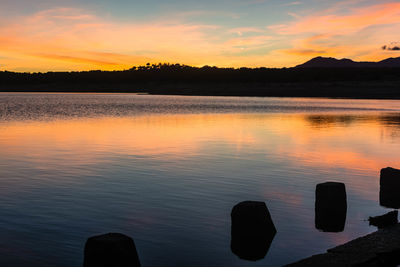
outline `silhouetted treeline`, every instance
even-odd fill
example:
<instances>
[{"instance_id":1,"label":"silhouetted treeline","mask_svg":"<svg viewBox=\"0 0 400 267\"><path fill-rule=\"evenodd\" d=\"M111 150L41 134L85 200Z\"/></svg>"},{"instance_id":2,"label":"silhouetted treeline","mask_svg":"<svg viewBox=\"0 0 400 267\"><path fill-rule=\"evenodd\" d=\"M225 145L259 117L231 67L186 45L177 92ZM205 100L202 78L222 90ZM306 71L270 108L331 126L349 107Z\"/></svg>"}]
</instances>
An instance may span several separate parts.
<instances>
[{"instance_id":1,"label":"silhouetted treeline","mask_svg":"<svg viewBox=\"0 0 400 267\"><path fill-rule=\"evenodd\" d=\"M148 64L144 66L135 67L124 71L97 71L30 73L0 72L0 91L39 91L72 92L140 92L154 94L218 95L276 96L321 96L344 97L379 98L400 98L400 68L286 68L280 69L258 68L221 68L206 66L200 68L177 64Z\"/></svg>"}]
</instances>

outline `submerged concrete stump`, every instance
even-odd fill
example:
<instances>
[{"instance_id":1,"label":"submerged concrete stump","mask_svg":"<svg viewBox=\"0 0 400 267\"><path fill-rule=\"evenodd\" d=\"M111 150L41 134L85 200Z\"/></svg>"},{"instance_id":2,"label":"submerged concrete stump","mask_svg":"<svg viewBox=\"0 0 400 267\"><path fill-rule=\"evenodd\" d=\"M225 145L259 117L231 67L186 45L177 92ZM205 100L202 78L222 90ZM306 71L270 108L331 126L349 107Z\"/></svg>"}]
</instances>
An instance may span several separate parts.
<instances>
[{"instance_id":1,"label":"submerged concrete stump","mask_svg":"<svg viewBox=\"0 0 400 267\"><path fill-rule=\"evenodd\" d=\"M90 237L87 241L85 245L84 256L84 267L129 267L141 267L139 259L133 239L125 235L117 233L111 233L92 237Z\"/></svg>"},{"instance_id":2,"label":"submerged concrete stump","mask_svg":"<svg viewBox=\"0 0 400 267\"><path fill-rule=\"evenodd\" d=\"M381 170L380 177L380 205L385 207L397 209L400 208L400 170L388 167Z\"/></svg>"},{"instance_id":3,"label":"submerged concrete stump","mask_svg":"<svg viewBox=\"0 0 400 267\"><path fill-rule=\"evenodd\" d=\"M325 182L327 183L318 184L316 187L315 216L315 227L319 230L326 232L340 232L344 230L345 226L347 210L347 199L345 185L346 184L334 182Z\"/></svg>"},{"instance_id":4,"label":"submerged concrete stump","mask_svg":"<svg viewBox=\"0 0 400 267\"><path fill-rule=\"evenodd\" d=\"M266 255L276 233L276 229L274 225L268 209L264 202L249 201L245 201L234 206L231 213L231 251L240 258L245 260L256 261L264 258Z\"/></svg>"},{"instance_id":5,"label":"submerged concrete stump","mask_svg":"<svg viewBox=\"0 0 400 267\"><path fill-rule=\"evenodd\" d=\"M394 211L392 211L384 215L373 217L369 217L369 221L370 225L372 225L378 227L378 229L381 229L389 226L398 224L398 211L396 210Z\"/></svg>"}]
</instances>

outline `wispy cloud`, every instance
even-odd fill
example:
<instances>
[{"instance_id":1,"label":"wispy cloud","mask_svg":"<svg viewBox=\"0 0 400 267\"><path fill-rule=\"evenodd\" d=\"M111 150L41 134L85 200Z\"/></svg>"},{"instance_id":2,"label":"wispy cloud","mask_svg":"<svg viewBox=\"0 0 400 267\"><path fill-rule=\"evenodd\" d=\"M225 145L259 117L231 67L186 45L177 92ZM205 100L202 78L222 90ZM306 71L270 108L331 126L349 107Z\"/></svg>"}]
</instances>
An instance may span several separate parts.
<instances>
[{"instance_id":1,"label":"wispy cloud","mask_svg":"<svg viewBox=\"0 0 400 267\"><path fill-rule=\"evenodd\" d=\"M199 55L206 51L212 50L213 44L206 38L206 32L217 28L212 25L199 25L175 23L173 24L160 21L146 24L136 23L117 23L101 19L91 14L87 14L82 10L61 8L43 11L26 17L21 17L3 27L0 26L0 49L8 54L12 54L14 58L27 59L27 57L35 57L52 65L61 65L70 62L79 63L81 68L124 68L134 64L142 64L150 58L160 61L166 60L177 61L194 56L193 50ZM148 55L143 55L144 48L155 52Z\"/></svg>"},{"instance_id":2,"label":"wispy cloud","mask_svg":"<svg viewBox=\"0 0 400 267\"><path fill-rule=\"evenodd\" d=\"M284 3L283 6L296 6L302 4L302 2L298 1L292 1L294 2Z\"/></svg>"},{"instance_id":3,"label":"wispy cloud","mask_svg":"<svg viewBox=\"0 0 400 267\"><path fill-rule=\"evenodd\" d=\"M355 4L363 1L357 0L352 1L344 1L335 4L325 10L319 11L313 14L296 18L292 22L284 24L270 26L269 29L278 35L287 38L289 47L276 52L295 56L301 62L312 56L323 55L327 56L346 57L362 60L375 60L384 58L388 56L383 50L377 49L377 44L382 40L395 38L400 29L400 3L394 2L354 7ZM395 51L386 46L386 51ZM347 8L346 12L342 12L347 3Z\"/></svg>"},{"instance_id":4,"label":"wispy cloud","mask_svg":"<svg viewBox=\"0 0 400 267\"><path fill-rule=\"evenodd\" d=\"M304 17L291 23L273 27L270 27L281 34L300 34L309 33L318 34L322 33L347 34L351 34L371 26L373 26L400 23L400 3L386 3L382 4L379 4L362 8L356 8L349 10L349 14L343 14L345 15L323 12L321 12ZM330 10L329 12L334 12Z\"/></svg>"},{"instance_id":5,"label":"wispy cloud","mask_svg":"<svg viewBox=\"0 0 400 267\"><path fill-rule=\"evenodd\" d=\"M266 34L264 29L253 27L244 27L225 29L217 25L203 24L196 24L178 20L159 20L146 23L140 22L116 22L98 17L81 9L59 8L39 12L28 16L16 18L0 27L0 49L14 60L7 60L7 67L13 69L21 69L20 65L22 60L27 70L43 69L46 65L53 69L125 69L134 65L143 64L147 62L177 62L194 65L205 65L233 66L254 65L251 54L244 60L243 55L251 51L267 46L272 37Z\"/></svg>"},{"instance_id":6,"label":"wispy cloud","mask_svg":"<svg viewBox=\"0 0 400 267\"><path fill-rule=\"evenodd\" d=\"M238 35L241 36L247 33L265 33L265 29L263 29L255 27L239 27L237 28L233 28L228 30L229 33L233 33Z\"/></svg>"},{"instance_id":7,"label":"wispy cloud","mask_svg":"<svg viewBox=\"0 0 400 267\"><path fill-rule=\"evenodd\" d=\"M110 16L102 16L82 8L55 8L25 15L0 17L0 46L1 56L0 69L19 70L77 70L100 69L123 69L148 62L176 62L198 66L207 65L230 66L256 66L279 67L296 65L313 56L349 57L358 60L380 60L398 52L400 45L394 44L380 48L390 40L397 40L400 29L400 2L387 0L377 3L370 0L358 0L324 1L324 8L309 8L311 0L275 2L273 6L281 8L282 19L273 19L277 24L265 22L259 23L250 19L244 20L240 16L246 17L245 8L252 4L254 9L267 8L271 0L235 1L235 5L241 8L222 10L177 10L175 15L169 12L148 20L120 19Z\"/></svg>"}]
</instances>

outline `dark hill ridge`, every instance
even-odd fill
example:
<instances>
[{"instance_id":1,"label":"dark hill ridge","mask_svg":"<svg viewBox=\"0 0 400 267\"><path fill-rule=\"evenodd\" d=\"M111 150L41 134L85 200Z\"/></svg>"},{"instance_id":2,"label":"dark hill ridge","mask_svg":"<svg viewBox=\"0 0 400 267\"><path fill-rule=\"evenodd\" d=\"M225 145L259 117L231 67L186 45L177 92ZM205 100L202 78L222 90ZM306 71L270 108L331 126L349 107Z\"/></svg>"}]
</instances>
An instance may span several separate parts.
<instances>
[{"instance_id":1,"label":"dark hill ridge","mask_svg":"<svg viewBox=\"0 0 400 267\"><path fill-rule=\"evenodd\" d=\"M122 71L93 71L69 72L24 73L0 71L0 91L13 92L17 91L24 92L127 92L156 94L193 95L256 96L305 97L331 97L400 99L400 58L392 58L377 62L357 62L347 59L338 60L333 58L326 58L318 57L298 67L277 69L265 68L222 68L206 66L202 67L194 67L177 64L156 64L136 67Z\"/></svg>"},{"instance_id":2,"label":"dark hill ridge","mask_svg":"<svg viewBox=\"0 0 400 267\"><path fill-rule=\"evenodd\" d=\"M363 68L367 67L369 68L392 67L400 67L400 57L394 58L390 58L377 62L357 62L350 59L337 59L329 57L317 57L295 67L297 68Z\"/></svg>"}]
</instances>

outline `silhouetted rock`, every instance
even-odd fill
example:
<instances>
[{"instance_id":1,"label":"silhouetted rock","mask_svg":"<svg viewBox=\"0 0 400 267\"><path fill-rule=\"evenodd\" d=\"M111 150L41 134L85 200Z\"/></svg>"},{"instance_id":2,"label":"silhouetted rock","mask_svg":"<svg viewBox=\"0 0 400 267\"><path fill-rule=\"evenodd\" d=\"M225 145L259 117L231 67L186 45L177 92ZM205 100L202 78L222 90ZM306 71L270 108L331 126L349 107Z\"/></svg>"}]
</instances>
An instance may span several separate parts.
<instances>
[{"instance_id":1,"label":"silhouetted rock","mask_svg":"<svg viewBox=\"0 0 400 267\"><path fill-rule=\"evenodd\" d=\"M242 259L254 261L262 259L266 256L273 239L276 233L276 229L274 225L268 209L264 202L246 201L238 204L233 207L231 214L232 225L231 226L231 251Z\"/></svg>"},{"instance_id":2,"label":"silhouetted rock","mask_svg":"<svg viewBox=\"0 0 400 267\"><path fill-rule=\"evenodd\" d=\"M340 232L344 230L346 220L347 208L347 199L345 185L346 184L334 182L325 182L327 183L318 184L316 187L315 217L315 227L320 230L326 232Z\"/></svg>"},{"instance_id":3,"label":"silhouetted rock","mask_svg":"<svg viewBox=\"0 0 400 267\"><path fill-rule=\"evenodd\" d=\"M112 267L116 266L121 267L137 267L141 266L139 260L139 259L133 239L129 237L122 234L116 233L107 234L91 237L87 241L85 245L84 258L84 267Z\"/></svg>"},{"instance_id":4,"label":"silhouetted rock","mask_svg":"<svg viewBox=\"0 0 400 267\"><path fill-rule=\"evenodd\" d=\"M381 170L380 179L380 205L386 207L397 209L400 208L400 170L388 167Z\"/></svg>"},{"instance_id":5,"label":"silhouetted rock","mask_svg":"<svg viewBox=\"0 0 400 267\"><path fill-rule=\"evenodd\" d=\"M394 211L392 211L384 215L380 216L373 217L369 217L369 221L370 225L373 225L379 228L379 229L384 228L389 226L394 225L398 223L398 211L396 210Z\"/></svg>"}]
</instances>

